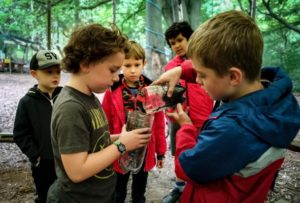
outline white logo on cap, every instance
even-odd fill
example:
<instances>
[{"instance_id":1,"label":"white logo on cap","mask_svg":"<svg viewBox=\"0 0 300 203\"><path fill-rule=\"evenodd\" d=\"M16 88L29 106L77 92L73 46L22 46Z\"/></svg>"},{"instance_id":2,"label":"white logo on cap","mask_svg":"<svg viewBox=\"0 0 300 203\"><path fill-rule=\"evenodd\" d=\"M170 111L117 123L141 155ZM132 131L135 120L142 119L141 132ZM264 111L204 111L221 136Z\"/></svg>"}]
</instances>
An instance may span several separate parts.
<instances>
[{"instance_id":1,"label":"white logo on cap","mask_svg":"<svg viewBox=\"0 0 300 203\"><path fill-rule=\"evenodd\" d=\"M45 56L47 60L52 60L52 56L53 57L57 60L58 59L56 54L52 52L47 52L49 53L45 53Z\"/></svg>"}]
</instances>

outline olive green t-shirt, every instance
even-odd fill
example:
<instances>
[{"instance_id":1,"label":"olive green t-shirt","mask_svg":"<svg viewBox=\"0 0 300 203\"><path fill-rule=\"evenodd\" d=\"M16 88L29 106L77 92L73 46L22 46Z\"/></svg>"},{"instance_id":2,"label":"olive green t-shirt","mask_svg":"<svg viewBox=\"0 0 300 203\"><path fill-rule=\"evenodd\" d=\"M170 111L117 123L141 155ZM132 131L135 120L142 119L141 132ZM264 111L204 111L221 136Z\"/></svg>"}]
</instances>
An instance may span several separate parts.
<instances>
[{"instance_id":1,"label":"olive green t-shirt","mask_svg":"<svg viewBox=\"0 0 300 203\"><path fill-rule=\"evenodd\" d=\"M69 154L83 152L91 153L100 151L111 144L109 129L105 115L98 100L94 95L90 96L84 94L73 88L66 86L62 90L55 103L53 109L51 127L51 138L55 162L56 172L58 178L48 191L48 202L54 202L58 200L61 202L94 202L109 203L114 202L116 181L116 176L111 165L92 177L79 183L73 183L68 177L62 163L61 154Z\"/></svg>"}]
</instances>

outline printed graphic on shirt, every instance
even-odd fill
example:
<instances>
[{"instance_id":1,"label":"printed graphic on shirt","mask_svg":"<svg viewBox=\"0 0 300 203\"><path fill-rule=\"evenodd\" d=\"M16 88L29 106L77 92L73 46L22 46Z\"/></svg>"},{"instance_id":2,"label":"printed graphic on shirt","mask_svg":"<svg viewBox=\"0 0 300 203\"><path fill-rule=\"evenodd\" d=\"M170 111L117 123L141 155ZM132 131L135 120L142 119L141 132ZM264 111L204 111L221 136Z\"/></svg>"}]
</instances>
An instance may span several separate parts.
<instances>
[{"instance_id":1,"label":"printed graphic on shirt","mask_svg":"<svg viewBox=\"0 0 300 203\"><path fill-rule=\"evenodd\" d=\"M94 147L93 152L97 152L100 151L106 147L111 144L110 135L109 131L105 131L99 138ZM99 179L106 179L114 175L114 173L112 165L111 165L94 176L95 177Z\"/></svg>"},{"instance_id":2,"label":"printed graphic on shirt","mask_svg":"<svg viewBox=\"0 0 300 203\"><path fill-rule=\"evenodd\" d=\"M92 152L97 152L102 150L111 144L110 134L108 129L108 125L105 115L104 117L104 112L99 108L95 108L97 109L91 109L90 112L93 128L93 135L96 136L95 142ZM108 167L97 174L93 177L100 179L107 179L112 176L114 175L114 173L112 165L108 166Z\"/></svg>"},{"instance_id":3,"label":"printed graphic on shirt","mask_svg":"<svg viewBox=\"0 0 300 203\"><path fill-rule=\"evenodd\" d=\"M105 120L106 116L105 118L103 111L99 110L101 109L99 108L95 109L91 109L90 112L92 120L93 129L95 130L100 128L103 127L108 124L106 118Z\"/></svg>"}]
</instances>

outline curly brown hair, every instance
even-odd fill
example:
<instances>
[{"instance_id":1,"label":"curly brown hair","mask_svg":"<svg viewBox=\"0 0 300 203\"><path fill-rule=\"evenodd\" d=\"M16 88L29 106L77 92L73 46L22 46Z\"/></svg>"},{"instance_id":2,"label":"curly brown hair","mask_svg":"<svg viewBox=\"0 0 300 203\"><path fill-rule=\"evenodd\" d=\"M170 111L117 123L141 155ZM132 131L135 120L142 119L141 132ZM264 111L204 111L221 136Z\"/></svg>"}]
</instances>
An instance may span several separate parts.
<instances>
[{"instance_id":1,"label":"curly brown hair","mask_svg":"<svg viewBox=\"0 0 300 203\"><path fill-rule=\"evenodd\" d=\"M93 63L99 61L108 56L115 53L120 52L127 53L130 46L128 42L128 38L113 24L110 29L103 26L99 24L89 24L91 25L86 25L77 29L72 33L68 43L64 48L64 57L62 60L62 69L68 72L73 73L78 73L80 69L80 62Z\"/></svg>"}]
</instances>

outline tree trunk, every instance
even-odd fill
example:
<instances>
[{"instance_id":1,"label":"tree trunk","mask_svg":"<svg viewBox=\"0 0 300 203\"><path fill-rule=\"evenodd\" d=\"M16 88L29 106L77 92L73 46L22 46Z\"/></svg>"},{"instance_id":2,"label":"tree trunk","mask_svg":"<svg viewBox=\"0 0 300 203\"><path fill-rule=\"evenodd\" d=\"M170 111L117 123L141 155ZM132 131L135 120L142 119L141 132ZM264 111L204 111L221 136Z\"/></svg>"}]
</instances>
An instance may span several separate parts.
<instances>
[{"instance_id":1,"label":"tree trunk","mask_svg":"<svg viewBox=\"0 0 300 203\"><path fill-rule=\"evenodd\" d=\"M50 51L51 47L51 0L48 0L47 3L47 47Z\"/></svg>"},{"instance_id":2,"label":"tree trunk","mask_svg":"<svg viewBox=\"0 0 300 203\"><path fill-rule=\"evenodd\" d=\"M145 68L145 75L148 77L153 80L157 78L163 71L163 65L165 64L164 45L165 41L163 32L162 31L162 11L160 5L159 5L157 0L152 0L150 1L146 1L146 50L146 55L147 65Z\"/></svg>"},{"instance_id":3,"label":"tree trunk","mask_svg":"<svg viewBox=\"0 0 300 203\"><path fill-rule=\"evenodd\" d=\"M250 15L255 21L255 17L256 5L256 0L251 0L251 7L250 11Z\"/></svg>"},{"instance_id":4,"label":"tree trunk","mask_svg":"<svg viewBox=\"0 0 300 203\"><path fill-rule=\"evenodd\" d=\"M192 28L195 29L201 24L200 19L201 21L200 15L200 11L202 3L202 1L200 0L195 1L191 0L182 0L181 2L181 6L183 14L183 20L189 22Z\"/></svg>"},{"instance_id":5,"label":"tree trunk","mask_svg":"<svg viewBox=\"0 0 300 203\"><path fill-rule=\"evenodd\" d=\"M113 20L112 18L113 24L116 24L116 0L112 0L112 12Z\"/></svg>"},{"instance_id":6,"label":"tree trunk","mask_svg":"<svg viewBox=\"0 0 300 203\"><path fill-rule=\"evenodd\" d=\"M202 3L202 1L200 0L194 1L196 0L180 0L182 1L176 0L164 0L166 1L161 1L160 5L161 5L164 17L167 21L168 27L175 22L180 21L185 21L189 22L192 28L195 29L200 25L200 11Z\"/></svg>"}]
</instances>

